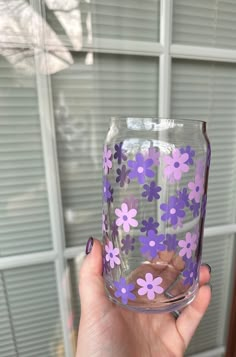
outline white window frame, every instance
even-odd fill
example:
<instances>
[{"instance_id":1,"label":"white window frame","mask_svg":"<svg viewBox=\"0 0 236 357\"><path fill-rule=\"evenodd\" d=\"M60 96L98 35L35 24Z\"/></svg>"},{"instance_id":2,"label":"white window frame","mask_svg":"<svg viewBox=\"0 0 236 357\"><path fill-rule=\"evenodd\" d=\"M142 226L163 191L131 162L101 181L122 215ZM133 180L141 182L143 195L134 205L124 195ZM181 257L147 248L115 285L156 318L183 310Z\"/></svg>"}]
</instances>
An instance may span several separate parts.
<instances>
[{"instance_id":1,"label":"white window frame","mask_svg":"<svg viewBox=\"0 0 236 357\"><path fill-rule=\"evenodd\" d=\"M65 357L74 357L74 352L72 347L71 338L67 325L69 313L68 300L63 292L62 285L68 259L73 259L79 255L83 254L84 248L80 246L68 248L66 246L64 223L59 172L56 142L56 138L51 85L51 78L40 74L37 56L35 56L36 77L40 118L42 140L48 197L53 246L53 250L14 256L4 257L0 257L0 270L3 270L32 265L54 262L55 266L60 314L62 325L65 350ZM169 117L171 105L171 73L172 59L179 58L183 59L212 61L236 63L236 50L219 49L208 47L181 45L171 43L172 24L173 0L160 0L160 43L124 40L94 39L92 46L86 46L81 50L84 52L92 52L144 56L150 56L159 59L159 117ZM236 229L236 225L233 221L232 224L204 228L204 238L210 239L218 236L231 234L235 238ZM222 346L215 349L194 355L194 357L212 357L222 355L225 351L225 347ZM31 6L44 18L45 12L40 0L30 0ZM74 50L64 36L60 36L61 40L68 50ZM18 48L17 38L13 39L11 37L8 42L14 43Z\"/></svg>"}]
</instances>

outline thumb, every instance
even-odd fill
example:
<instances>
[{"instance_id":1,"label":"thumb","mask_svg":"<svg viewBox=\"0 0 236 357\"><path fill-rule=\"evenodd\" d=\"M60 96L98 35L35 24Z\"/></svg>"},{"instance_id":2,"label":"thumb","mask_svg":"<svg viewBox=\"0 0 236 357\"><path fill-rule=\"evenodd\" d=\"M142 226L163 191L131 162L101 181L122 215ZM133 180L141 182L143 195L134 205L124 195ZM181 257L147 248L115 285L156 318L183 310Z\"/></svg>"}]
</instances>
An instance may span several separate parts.
<instances>
[{"instance_id":1,"label":"thumb","mask_svg":"<svg viewBox=\"0 0 236 357\"><path fill-rule=\"evenodd\" d=\"M105 299L105 293L103 280L102 273L102 247L101 243L97 239L89 238L86 248L86 256L81 267L79 277L79 289L81 305L82 311L89 309L97 303L98 299Z\"/></svg>"}]
</instances>

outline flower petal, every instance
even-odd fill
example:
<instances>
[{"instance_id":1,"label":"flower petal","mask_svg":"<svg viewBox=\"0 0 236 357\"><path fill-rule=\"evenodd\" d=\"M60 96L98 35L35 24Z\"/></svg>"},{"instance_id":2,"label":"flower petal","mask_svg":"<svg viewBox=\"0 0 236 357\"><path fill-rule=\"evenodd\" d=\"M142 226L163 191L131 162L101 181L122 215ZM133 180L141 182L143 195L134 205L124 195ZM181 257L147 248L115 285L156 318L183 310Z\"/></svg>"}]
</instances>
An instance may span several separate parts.
<instances>
[{"instance_id":1,"label":"flower petal","mask_svg":"<svg viewBox=\"0 0 236 357\"><path fill-rule=\"evenodd\" d=\"M147 283L152 283L153 281L153 275L150 273L146 273L145 278Z\"/></svg>"},{"instance_id":2,"label":"flower petal","mask_svg":"<svg viewBox=\"0 0 236 357\"><path fill-rule=\"evenodd\" d=\"M118 218L116 221L116 225L119 226L121 226L123 223L123 218Z\"/></svg>"},{"instance_id":3,"label":"flower petal","mask_svg":"<svg viewBox=\"0 0 236 357\"><path fill-rule=\"evenodd\" d=\"M133 208L131 209L130 209L127 215L129 218L132 218L136 216L137 214L137 210Z\"/></svg>"},{"instance_id":4,"label":"flower petal","mask_svg":"<svg viewBox=\"0 0 236 357\"><path fill-rule=\"evenodd\" d=\"M155 294L153 290L148 290L147 292L147 296L149 300L153 300L155 298Z\"/></svg>"},{"instance_id":5,"label":"flower petal","mask_svg":"<svg viewBox=\"0 0 236 357\"><path fill-rule=\"evenodd\" d=\"M128 221L124 221L126 222L123 222L123 228L126 233L128 233L130 230L130 225Z\"/></svg>"},{"instance_id":6,"label":"flower petal","mask_svg":"<svg viewBox=\"0 0 236 357\"><path fill-rule=\"evenodd\" d=\"M137 278L137 284L140 286L145 287L146 285L146 281L143 279L139 278L138 280Z\"/></svg>"},{"instance_id":7,"label":"flower petal","mask_svg":"<svg viewBox=\"0 0 236 357\"><path fill-rule=\"evenodd\" d=\"M179 162L182 164L186 162L186 160L187 162L189 158L189 154L187 153L185 153L181 155L179 159ZM181 166L182 168L182 165Z\"/></svg>"},{"instance_id":8,"label":"flower petal","mask_svg":"<svg viewBox=\"0 0 236 357\"><path fill-rule=\"evenodd\" d=\"M138 290L138 294L141 296L145 295L147 292L147 288L145 287L143 287Z\"/></svg>"},{"instance_id":9,"label":"flower petal","mask_svg":"<svg viewBox=\"0 0 236 357\"><path fill-rule=\"evenodd\" d=\"M122 203L121 208L123 215L125 212L125 215L128 211L128 207L126 203Z\"/></svg>"}]
</instances>

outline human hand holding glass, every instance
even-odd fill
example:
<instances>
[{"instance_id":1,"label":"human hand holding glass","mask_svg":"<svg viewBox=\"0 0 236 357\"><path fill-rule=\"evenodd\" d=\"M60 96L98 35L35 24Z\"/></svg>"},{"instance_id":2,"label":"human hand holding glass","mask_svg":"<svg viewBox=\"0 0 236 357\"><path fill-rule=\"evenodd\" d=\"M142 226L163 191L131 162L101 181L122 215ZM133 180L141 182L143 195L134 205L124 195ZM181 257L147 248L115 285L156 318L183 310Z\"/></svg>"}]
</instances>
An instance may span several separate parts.
<instances>
[{"instance_id":1,"label":"human hand holding glass","mask_svg":"<svg viewBox=\"0 0 236 357\"><path fill-rule=\"evenodd\" d=\"M211 288L208 284L210 279L210 272L207 266L201 266L199 283L200 287L193 302L185 308L176 320L171 313L155 314L148 314L135 312L127 310L113 303L107 299L104 288L104 283L102 275L102 250L101 243L95 239L90 253L84 260L80 273L80 286L79 286L81 301L81 317L78 338L77 352L76 357L122 357L129 357L174 356L178 357L183 355L210 302L211 296Z\"/></svg>"}]
</instances>

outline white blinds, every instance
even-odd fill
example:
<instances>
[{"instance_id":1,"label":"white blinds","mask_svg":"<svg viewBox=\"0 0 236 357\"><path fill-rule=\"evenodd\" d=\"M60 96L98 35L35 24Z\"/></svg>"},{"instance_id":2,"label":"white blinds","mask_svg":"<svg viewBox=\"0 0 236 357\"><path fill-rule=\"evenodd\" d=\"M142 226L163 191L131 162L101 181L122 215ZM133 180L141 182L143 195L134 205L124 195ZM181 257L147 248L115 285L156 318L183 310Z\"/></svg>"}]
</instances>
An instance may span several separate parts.
<instances>
[{"instance_id":1,"label":"white blinds","mask_svg":"<svg viewBox=\"0 0 236 357\"><path fill-rule=\"evenodd\" d=\"M209 181L208 200L206 226L212 226L222 224L231 224L234 220L235 165L236 161L236 136L235 138L236 124L235 118L236 112L236 104L235 100L236 86L236 66L232 64L228 64L179 60L174 60L172 70L172 117L194 118L208 121L208 133L212 148L212 157Z\"/></svg>"},{"instance_id":2,"label":"white blinds","mask_svg":"<svg viewBox=\"0 0 236 357\"><path fill-rule=\"evenodd\" d=\"M88 25L89 17L91 17L92 38L120 39L142 41L159 42L159 28L160 0L147 0L144 2L141 0L122 0L118 1L114 0L93 0L89 1L83 0L79 2L74 1L75 6L67 6L64 12L70 12L72 17L71 18L75 17L75 12L78 11L81 19L81 27L84 38L86 38L89 34L90 25ZM60 14L57 10L64 7L62 6L49 6L50 1L46 0L46 2L49 7L47 11L47 18L48 22L53 29L57 33L63 34L67 33L69 37L74 35L67 26L70 27L69 23L63 28L64 23L60 20L63 16L63 8ZM75 25L74 26L78 25L78 21ZM78 18L78 13L76 15Z\"/></svg>"},{"instance_id":3,"label":"white blinds","mask_svg":"<svg viewBox=\"0 0 236 357\"><path fill-rule=\"evenodd\" d=\"M19 254L36 251L46 250L51 248L50 228L47 195L45 184L45 179L41 140L36 87L34 77L25 75L19 71L17 72L0 56L0 168L0 256Z\"/></svg>"},{"instance_id":4,"label":"white blinds","mask_svg":"<svg viewBox=\"0 0 236 357\"><path fill-rule=\"evenodd\" d=\"M0 340L0 353L1 357L35 357L55 356L63 343L60 318L58 305L56 281L53 262L52 264L39 265L28 267L8 270L1 273L5 283L5 305L1 306L0 313L0 336L5 338ZM4 293L3 285L0 285L0 291Z\"/></svg>"},{"instance_id":5,"label":"white blinds","mask_svg":"<svg viewBox=\"0 0 236 357\"><path fill-rule=\"evenodd\" d=\"M89 66L85 64L85 55L74 54L75 64L68 69L52 76L52 82L55 116L57 131L57 142L59 161L61 185L65 219L67 246L82 244L92 235L101 237L101 229L101 154L104 141L111 115L147 115L156 116L158 112L158 61L154 58L97 54L94 59L94 64Z\"/></svg>"},{"instance_id":6,"label":"white blinds","mask_svg":"<svg viewBox=\"0 0 236 357\"><path fill-rule=\"evenodd\" d=\"M235 20L236 8L236 2L232 0L173 0L173 43L178 43L190 45L195 45L210 46L229 49L236 48L236 24Z\"/></svg>"}]
</instances>

